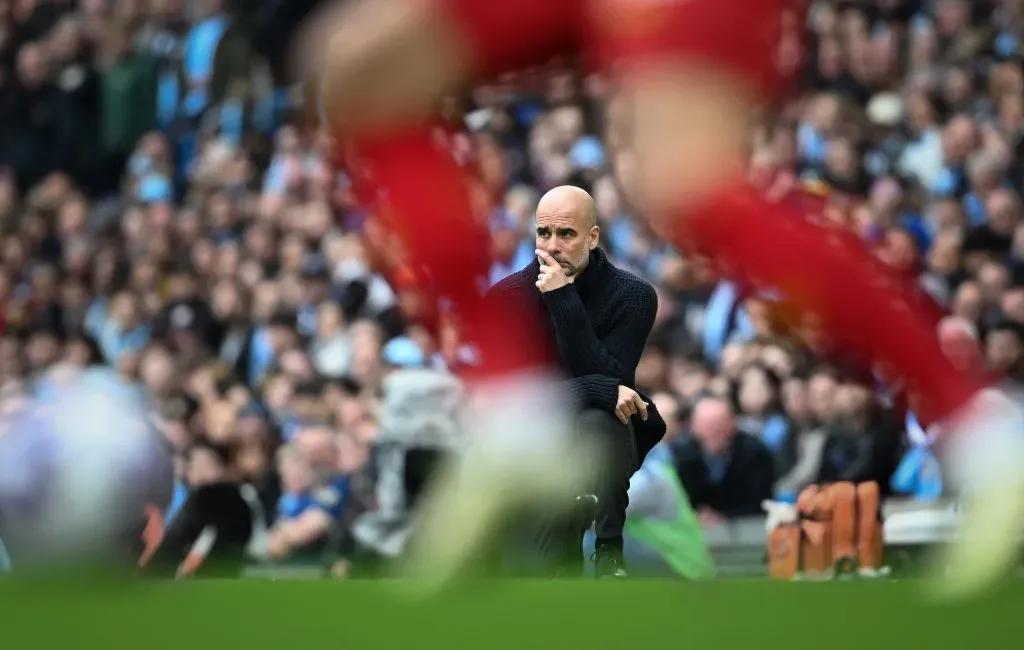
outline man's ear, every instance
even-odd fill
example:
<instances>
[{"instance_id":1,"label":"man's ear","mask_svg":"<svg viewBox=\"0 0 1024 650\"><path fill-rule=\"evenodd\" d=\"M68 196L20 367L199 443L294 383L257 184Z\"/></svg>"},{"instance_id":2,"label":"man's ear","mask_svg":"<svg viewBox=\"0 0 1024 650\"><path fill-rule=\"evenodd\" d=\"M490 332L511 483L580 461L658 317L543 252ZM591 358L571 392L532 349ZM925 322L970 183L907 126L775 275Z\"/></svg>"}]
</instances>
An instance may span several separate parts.
<instances>
[{"instance_id":1,"label":"man's ear","mask_svg":"<svg viewBox=\"0 0 1024 650\"><path fill-rule=\"evenodd\" d=\"M600 226L596 225L591 228L589 235L589 239L588 246L589 250L594 250L598 246L600 238Z\"/></svg>"}]
</instances>

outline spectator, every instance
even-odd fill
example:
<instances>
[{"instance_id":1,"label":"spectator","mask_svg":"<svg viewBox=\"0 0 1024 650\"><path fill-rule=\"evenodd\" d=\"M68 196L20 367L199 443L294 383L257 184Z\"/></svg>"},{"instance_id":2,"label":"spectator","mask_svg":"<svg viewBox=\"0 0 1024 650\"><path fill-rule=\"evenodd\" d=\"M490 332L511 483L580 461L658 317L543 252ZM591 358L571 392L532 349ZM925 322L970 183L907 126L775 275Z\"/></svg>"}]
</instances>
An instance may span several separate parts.
<instances>
[{"instance_id":1,"label":"spectator","mask_svg":"<svg viewBox=\"0 0 1024 650\"><path fill-rule=\"evenodd\" d=\"M828 429L816 483L877 481L882 485L891 474L893 467L889 466L891 459L885 458L886 440L894 441L894 434L869 389L852 382L845 382L838 387L835 394L837 418Z\"/></svg>"},{"instance_id":2,"label":"spectator","mask_svg":"<svg viewBox=\"0 0 1024 650\"><path fill-rule=\"evenodd\" d=\"M147 570L172 575L179 574L194 575L202 568L202 576L239 577L245 558L245 552L253 531L253 513L241 493L237 475L233 470L233 452L230 448L210 442L201 442L191 446L187 453L185 474L188 486L188 495L171 518L158 551L147 566Z\"/></svg>"},{"instance_id":3,"label":"spectator","mask_svg":"<svg viewBox=\"0 0 1024 650\"><path fill-rule=\"evenodd\" d=\"M735 416L729 403L721 398L705 397L696 403L691 421L691 435L672 443L675 466L692 504L704 525L719 525L731 518L760 514L762 501L771 498L773 490L774 468L770 451L753 435L737 430Z\"/></svg>"},{"instance_id":4,"label":"spectator","mask_svg":"<svg viewBox=\"0 0 1024 650\"><path fill-rule=\"evenodd\" d=\"M1024 328L1015 323L1001 322L990 328L986 336L986 345L985 352L988 363L991 368L1001 374L1017 382L1024 380Z\"/></svg>"},{"instance_id":5,"label":"spectator","mask_svg":"<svg viewBox=\"0 0 1024 650\"><path fill-rule=\"evenodd\" d=\"M3 96L3 101L0 105L0 124L4 125L5 132L0 139L3 148L0 154L0 161L14 169L19 186L23 189L34 186L51 170L66 169L70 161L77 127L74 109L54 86L50 68L52 64L48 51L43 43L29 43L19 49L13 78L4 84L10 86Z\"/></svg>"},{"instance_id":6,"label":"spectator","mask_svg":"<svg viewBox=\"0 0 1024 650\"><path fill-rule=\"evenodd\" d=\"M214 71L214 61L218 44L228 26L228 18L223 12L222 0L204 0L198 4L199 19L188 34L184 49L184 74L185 88L182 105L186 116L193 118L198 117L209 105L210 97L209 93Z\"/></svg>"},{"instance_id":7,"label":"spectator","mask_svg":"<svg viewBox=\"0 0 1024 650\"><path fill-rule=\"evenodd\" d=\"M798 494L815 480L819 469L826 437L825 432L817 422L815 412L811 405L809 382L799 378L794 378L787 381L783 389L785 411L790 423L794 430L793 463L789 469L781 471L775 486L775 499L782 501L795 503ZM820 387L821 381L830 387L831 377L819 374L817 391L819 395L827 390Z\"/></svg>"},{"instance_id":8,"label":"spectator","mask_svg":"<svg viewBox=\"0 0 1024 650\"><path fill-rule=\"evenodd\" d=\"M268 554L270 558L276 560L319 552L323 549L332 528L344 512L347 498L347 485L345 480L320 477L317 472L317 465L322 470L330 462L323 455L325 450L320 440L312 440L307 444L312 448L313 454L299 446L282 447L277 458L284 492L278 506L278 517L270 531Z\"/></svg>"},{"instance_id":9,"label":"spectator","mask_svg":"<svg viewBox=\"0 0 1024 650\"><path fill-rule=\"evenodd\" d=\"M741 415L738 420L738 426L741 430L755 432L772 454L777 472L784 472L792 463L790 459L790 424L783 413L781 398L781 382L776 374L761 365L749 365L740 376L737 386L736 401Z\"/></svg>"},{"instance_id":10,"label":"spectator","mask_svg":"<svg viewBox=\"0 0 1024 650\"><path fill-rule=\"evenodd\" d=\"M99 160L104 169L112 178L103 178L104 183L95 187L98 192L105 193L115 189L119 180L120 172L139 140L156 126L158 67L158 59L142 50L132 48L128 29L114 24L105 35L104 49L100 54L99 62L102 66L99 79L100 109L98 134L100 147ZM140 175L146 172L147 161L139 157L133 161L133 172Z\"/></svg>"},{"instance_id":11,"label":"spectator","mask_svg":"<svg viewBox=\"0 0 1024 650\"><path fill-rule=\"evenodd\" d=\"M275 514L281 489L274 453L315 424L332 430L337 464L359 465L378 426L374 416L385 379L413 342L431 366L443 372L474 361L451 314L441 312L436 331L422 325L432 306L413 269L407 268L373 208L357 202L358 171L338 169L330 137L294 120L283 75L287 36L313 3L268 1L241 12L230 3L202 2L193 16L182 2L129 3L27 1L0 12L0 395L23 395L46 366L57 361L111 364L145 384L178 452L213 435L238 445L235 473L258 488L265 512ZM801 180L824 179L834 185L822 211L876 247L884 261L911 277L954 318L939 329L944 348L959 367L985 372L995 381L1020 379L1019 327L1024 321L1021 132L1024 80L1014 58L1019 48L1008 13L983 3L872 2L855 4L820 0L807 23L813 47L804 61L807 84L753 131L751 167L759 187L782 196ZM651 283L659 299L649 343L635 377L667 421L669 433L687 431L697 397L709 392L736 401L736 419L764 442L776 441L776 495L793 494L823 473L843 474L825 445L854 448L885 436L862 407L910 432L930 430L934 423L918 421L899 383L856 398L804 323L780 327L762 296L746 296L742 287L721 281L701 258L672 251L650 230L635 191L637 159L629 149L627 106L601 79L557 66L513 76L442 102L451 147L481 177L473 197L491 230L492 282L508 274L535 247L530 227L538 197L555 185L569 181L591 188L610 261ZM261 58L270 59L277 88L266 89ZM876 473L884 475L887 452L877 447ZM991 48L978 48L978 36L991 32ZM317 405L310 392L322 388L326 395Z\"/></svg>"}]
</instances>

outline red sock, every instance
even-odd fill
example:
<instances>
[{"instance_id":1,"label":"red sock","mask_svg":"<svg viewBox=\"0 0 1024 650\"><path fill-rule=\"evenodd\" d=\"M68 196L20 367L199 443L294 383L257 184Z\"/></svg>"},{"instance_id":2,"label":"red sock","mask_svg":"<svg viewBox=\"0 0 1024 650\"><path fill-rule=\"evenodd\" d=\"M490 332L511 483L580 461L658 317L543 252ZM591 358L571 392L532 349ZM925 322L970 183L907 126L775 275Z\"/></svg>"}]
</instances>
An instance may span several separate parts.
<instances>
[{"instance_id":1,"label":"red sock","mask_svg":"<svg viewBox=\"0 0 1024 650\"><path fill-rule=\"evenodd\" d=\"M855 235L816 224L790 205L769 202L748 189L731 188L708 201L701 210L690 213L674 239L685 246L695 248L758 289L778 291L796 311L819 318L826 338L861 358L884 364L920 394L928 419L944 417L968 401L981 384L980 379L957 372L940 350L933 319L922 307L903 280L872 256Z\"/></svg>"},{"instance_id":2,"label":"red sock","mask_svg":"<svg viewBox=\"0 0 1024 650\"><path fill-rule=\"evenodd\" d=\"M356 147L360 161L372 175L372 183L382 192L386 224L400 237L414 266L427 272L434 296L451 300L461 322L464 336L478 347L482 364L469 372L475 376L488 377L545 367L549 361L546 348L537 344L541 341L538 317L497 299L484 300L490 263L487 229L474 218L462 172L448 153L440 149L429 126L419 126L357 143Z\"/></svg>"}]
</instances>

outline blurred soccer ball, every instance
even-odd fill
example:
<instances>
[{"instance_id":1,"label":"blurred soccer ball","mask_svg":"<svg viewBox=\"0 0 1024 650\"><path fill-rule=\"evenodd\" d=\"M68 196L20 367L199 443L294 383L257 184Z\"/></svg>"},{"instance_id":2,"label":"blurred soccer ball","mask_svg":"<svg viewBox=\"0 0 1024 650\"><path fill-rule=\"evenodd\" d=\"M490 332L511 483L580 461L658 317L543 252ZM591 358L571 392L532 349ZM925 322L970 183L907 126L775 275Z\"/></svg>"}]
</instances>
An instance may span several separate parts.
<instances>
[{"instance_id":1,"label":"blurred soccer ball","mask_svg":"<svg viewBox=\"0 0 1024 650\"><path fill-rule=\"evenodd\" d=\"M143 525L143 510L149 503L163 509L169 502L173 484L172 457L147 414L145 398L139 389L106 370L80 371L58 367L40 382L32 399L0 417L0 534L13 554L15 564L60 564L91 560L128 547L132 533Z\"/></svg>"}]
</instances>

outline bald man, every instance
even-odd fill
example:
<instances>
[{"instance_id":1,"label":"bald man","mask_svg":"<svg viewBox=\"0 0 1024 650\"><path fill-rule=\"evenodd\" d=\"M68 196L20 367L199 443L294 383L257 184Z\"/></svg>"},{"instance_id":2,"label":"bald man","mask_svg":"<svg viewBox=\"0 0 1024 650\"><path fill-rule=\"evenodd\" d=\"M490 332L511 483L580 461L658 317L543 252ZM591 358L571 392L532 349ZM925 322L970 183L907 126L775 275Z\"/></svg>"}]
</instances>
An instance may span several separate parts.
<instances>
[{"instance_id":1,"label":"bald man","mask_svg":"<svg viewBox=\"0 0 1024 650\"><path fill-rule=\"evenodd\" d=\"M635 392L635 372L654 322L658 302L652 285L613 265L599 246L600 234L594 201L586 191L574 186L558 186L541 198L536 211L536 261L495 285L488 297L500 297L542 317L548 326L549 338L536 343L550 349L568 378L566 385L584 404L577 421L577 435L599 440L608 459L595 490L599 500L596 521L596 574L600 577L626 577L621 548L630 477L644 455L664 436L666 426L649 399ZM568 543L567 567L583 559L578 541Z\"/></svg>"},{"instance_id":2,"label":"bald man","mask_svg":"<svg viewBox=\"0 0 1024 650\"><path fill-rule=\"evenodd\" d=\"M960 316L951 315L943 318L938 325L938 337L944 353L954 366L961 372L968 372L980 368L984 361L980 346L978 330L974 323Z\"/></svg>"},{"instance_id":3,"label":"bald man","mask_svg":"<svg viewBox=\"0 0 1024 650\"><path fill-rule=\"evenodd\" d=\"M704 397L695 404L691 420L691 435L671 443L676 469L694 508L704 523L713 525L734 517L761 515L761 501L772 498L774 477L773 458L767 447L754 436L737 430L733 409L729 402L720 397Z\"/></svg>"}]
</instances>

